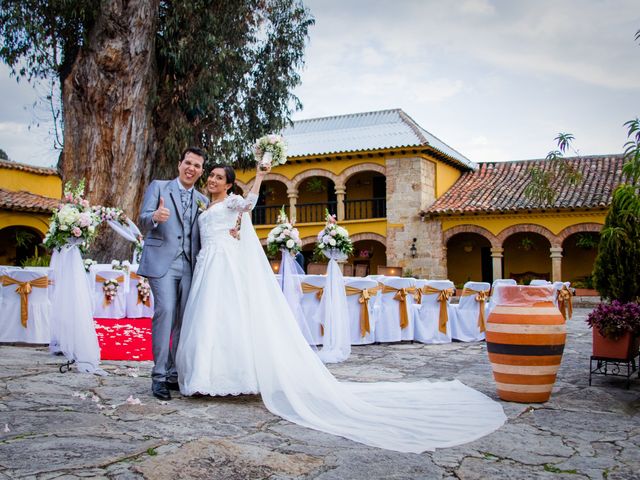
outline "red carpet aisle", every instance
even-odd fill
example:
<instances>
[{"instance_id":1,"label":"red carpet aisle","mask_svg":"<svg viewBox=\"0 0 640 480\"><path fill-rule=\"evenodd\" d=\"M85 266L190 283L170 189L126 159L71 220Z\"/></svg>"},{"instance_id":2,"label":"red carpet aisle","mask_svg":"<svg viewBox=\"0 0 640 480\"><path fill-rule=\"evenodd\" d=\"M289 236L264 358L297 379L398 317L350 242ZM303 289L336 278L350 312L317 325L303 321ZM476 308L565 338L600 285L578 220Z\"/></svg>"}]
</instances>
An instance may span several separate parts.
<instances>
[{"instance_id":1,"label":"red carpet aisle","mask_svg":"<svg viewBox=\"0 0 640 480\"><path fill-rule=\"evenodd\" d=\"M151 331L151 318L138 318L132 319L128 318L116 319L94 318L98 340L101 352L101 360L124 360L137 361L152 360Z\"/></svg>"}]
</instances>

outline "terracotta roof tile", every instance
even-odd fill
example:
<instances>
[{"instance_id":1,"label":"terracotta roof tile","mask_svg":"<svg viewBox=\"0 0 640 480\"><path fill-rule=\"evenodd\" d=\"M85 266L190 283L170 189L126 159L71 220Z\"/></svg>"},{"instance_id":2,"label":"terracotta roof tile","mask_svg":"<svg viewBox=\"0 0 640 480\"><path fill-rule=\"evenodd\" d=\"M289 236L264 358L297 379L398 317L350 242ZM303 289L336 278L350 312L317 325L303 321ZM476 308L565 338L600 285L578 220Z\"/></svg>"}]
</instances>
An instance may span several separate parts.
<instances>
[{"instance_id":1,"label":"terracotta roof tile","mask_svg":"<svg viewBox=\"0 0 640 480\"><path fill-rule=\"evenodd\" d=\"M552 205L541 204L526 197L524 191L529 179L528 171L530 167L536 166L546 170L551 169L552 163L546 160L538 160L480 163L477 170L464 172L454 185L430 207L423 212L429 215L500 212L524 210L588 208L608 207L614 189L622 180L622 166L624 162L622 155L610 155L606 156L570 157L565 159L571 166L582 174L582 181L577 185L571 185L565 176L558 177L552 187L558 194Z\"/></svg>"},{"instance_id":2,"label":"terracotta roof tile","mask_svg":"<svg viewBox=\"0 0 640 480\"><path fill-rule=\"evenodd\" d=\"M8 169L17 170L43 175L60 175L57 169L45 167L40 167L21 163L10 161L4 160L0 160L0 169Z\"/></svg>"},{"instance_id":3,"label":"terracotta roof tile","mask_svg":"<svg viewBox=\"0 0 640 480\"><path fill-rule=\"evenodd\" d=\"M13 191L0 188L0 209L19 211L49 213L60 204L60 200L31 193L24 191Z\"/></svg>"}]
</instances>

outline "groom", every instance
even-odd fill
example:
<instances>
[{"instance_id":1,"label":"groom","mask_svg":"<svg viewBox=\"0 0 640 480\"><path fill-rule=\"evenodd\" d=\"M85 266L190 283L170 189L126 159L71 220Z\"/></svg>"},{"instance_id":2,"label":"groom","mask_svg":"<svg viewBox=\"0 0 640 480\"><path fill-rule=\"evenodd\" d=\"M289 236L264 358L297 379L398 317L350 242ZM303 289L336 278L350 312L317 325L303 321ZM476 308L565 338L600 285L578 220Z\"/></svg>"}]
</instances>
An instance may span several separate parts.
<instances>
[{"instance_id":1,"label":"groom","mask_svg":"<svg viewBox=\"0 0 640 480\"><path fill-rule=\"evenodd\" d=\"M208 199L194 188L203 171L205 156L204 151L190 146L183 153L178 165L178 178L169 181L153 180L146 190L139 219L139 225L145 234L143 251L137 273L148 278L154 297L154 315L152 321L152 344L154 363L152 374L152 394L160 400L171 400L170 390L178 390L178 379L174 360L179 338L183 315L191 284L192 274L200 247L200 242L197 218L201 207L207 207Z\"/></svg>"}]
</instances>

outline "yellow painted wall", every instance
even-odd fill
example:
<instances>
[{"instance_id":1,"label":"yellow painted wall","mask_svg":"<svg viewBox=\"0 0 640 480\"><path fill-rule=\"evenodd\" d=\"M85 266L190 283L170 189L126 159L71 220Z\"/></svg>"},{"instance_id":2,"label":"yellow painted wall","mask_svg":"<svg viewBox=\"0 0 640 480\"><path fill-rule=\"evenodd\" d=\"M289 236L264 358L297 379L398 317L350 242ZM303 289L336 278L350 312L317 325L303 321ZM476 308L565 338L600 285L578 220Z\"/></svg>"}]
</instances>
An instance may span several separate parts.
<instances>
[{"instance_id":1,"label":"yellow painted wall","mask_svg":"<svg viewBox=\"0 0 640 480\"><path fill-rule=\"evenodd\" d=\"M31 193L58 199L62 197L62 181L60 177L56 175L45 175L0 167L0 188L15 191L27 191Z\"/></svg>"},{"instance_id":2,"label":"yellow painted wall","mask_svg":"<svg viewBox=\"0 0 640 480\"><path fill-rule=\"evenodd\" d=\"M48 230L49 221L50 215L46 214L26 212L16 212L0 210L0 230L7 227L14 226L24 226L31 227L39 231L44 238L44 236Z\"/></svg>"},{"instance_id":3,"label":"yellow painted wall","mask_svg":"<svg viewBox=\"0 0 640 480\"><path fill-rule=\"evenodd\" d=\"M460 225L474 225L482 227L497 235L505 229L514 225L521 224L530 224L539 225L545 227L555 234L557 234L564 229L569 226L581 223L598 223L603 224L606 216L606 209L599 211L580 211L564 213L553 212L494 215L480 215L474 216L470 215L445 217L440 217L443 232Z\"/></svg>"},{"instance_id":4,"label":"yellow painted wall","mask_svg":"<svg viewBox=\"0 0 640 480\"><path fill-rule=\"evenodd\" d=\"M436 179L435 183L436 187L436 198L438 198L444 194L458 179L461 175L461 171L459 169L440 161L435 161L436 165Z\"/></svg>"},{"instance_id":5,"label":"yellow painted wall","mask_svg":"<svg viewBox=\"0 0 640 480\"><path fill-rule=\"evenodd\" d=\"M361 233L374 233L386 237L386 219L372 219L368 220L357 220L340 222L340 225L347 229L350 235ZM317 222L313 223L304 223L296 224L300 234L300 238L305 239L308 237L315 238L324 226L324 222ZM275 225L256 225L255 227L258 237L262 239L266 238L269 232Z\"/></svg>"}]
</instances>

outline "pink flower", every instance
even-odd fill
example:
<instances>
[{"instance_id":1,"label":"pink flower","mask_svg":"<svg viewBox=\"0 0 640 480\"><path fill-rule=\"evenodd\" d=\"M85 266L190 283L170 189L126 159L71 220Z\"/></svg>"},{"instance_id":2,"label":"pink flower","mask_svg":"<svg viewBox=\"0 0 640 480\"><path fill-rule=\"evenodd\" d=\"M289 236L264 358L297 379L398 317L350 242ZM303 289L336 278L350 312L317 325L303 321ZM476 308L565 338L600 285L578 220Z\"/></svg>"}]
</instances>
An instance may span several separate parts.
<instances>
[{"instance_id":1,"label":"pink flower","mask_svg":"<svg viewBox=\"0 0 640 480\"><path fill-rule=\"evenodd\" d=\"M76 237L80 237L82 234L82 232L80 228L76 226L77 227L73 227L71 231L72 235L73 235Z\"/></svg>"},{"instance_id":2,"label":"pink flower","mask_svg":"<svg viewBox=\"0 0 640 480\"><path fill-rule=\"evenodd\" d=\"M89 207L89 203L87 199L81 201L81 205L85 208L88 208Z\"/></svg>"}]
</instances>

